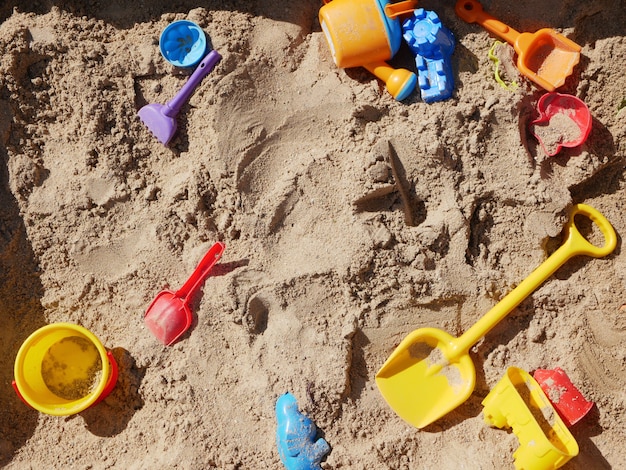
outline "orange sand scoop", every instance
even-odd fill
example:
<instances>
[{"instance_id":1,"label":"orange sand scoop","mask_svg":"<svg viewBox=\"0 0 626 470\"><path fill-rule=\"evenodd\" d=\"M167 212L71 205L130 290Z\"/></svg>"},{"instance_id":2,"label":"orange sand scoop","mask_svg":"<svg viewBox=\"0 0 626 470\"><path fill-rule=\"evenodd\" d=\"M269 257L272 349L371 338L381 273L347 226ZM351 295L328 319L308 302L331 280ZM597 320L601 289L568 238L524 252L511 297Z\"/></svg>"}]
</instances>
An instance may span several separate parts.
<instances>
[{"instance_id":1,"label":"orange sand scoop","mask_svg":"<svg viewBox=\"0 0 626 470\"><path fill-rule=\"evenodd\" d=\"M484 11L482 6L477 0L458 0L455 9L458 16L468 23L477 23L490 32L505 40L513 46L518 56L517 67L523 75L543 88L551 92L563 85L567 77L572 74L574 67L579 63L581 47L574 42L550 28L545 28L533 33L520 33L507 25L501 22Z\"/></svg>"}]
</instances>

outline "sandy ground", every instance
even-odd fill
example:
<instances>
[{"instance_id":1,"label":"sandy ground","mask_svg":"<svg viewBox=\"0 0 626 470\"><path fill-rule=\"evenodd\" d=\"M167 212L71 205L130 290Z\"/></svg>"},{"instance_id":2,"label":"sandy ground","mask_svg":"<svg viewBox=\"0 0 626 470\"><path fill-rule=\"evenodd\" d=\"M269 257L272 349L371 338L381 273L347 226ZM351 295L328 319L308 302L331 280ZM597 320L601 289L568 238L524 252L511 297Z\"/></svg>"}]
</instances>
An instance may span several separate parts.
<instances>
[{"instance_id":1,"label":"sandy ground","mask_svg":"<svg viewBox=\"0 0 626 470\"><path fill-rule=\"evenodd\" d=\"M552 26L582 46L582 60L560 91L583 98L593 115L593 129L586 143L548 158L528 129L543 91L520 77L516 92L498 86L487 53L495 40L485 30L457 19L452 1L423 1L419 6L436 11L458 40L453 59L455 90L453 98L427 106L417 94L397 103L365 69L340 70L334 65L317 17L321 2L251 1L5 0L0 7L0 315L0 465L15 468L200 468L239 469L282 468L275 443L275 402L282 393L290 390L332 448L323 469L513 469L514 434L483 424L481 401L511 365L529 371L560 366L595 407L585 419L571 429L581 450L565 469L622 469L626 458L626 314L626 264L620 236L626 231L624 165L626 134L626 73L626 5L623 0L484 2L486 10L523 32ZM421 431L407 424L385 403L375 384L375 374L401 340L415 328L432 326L459 336L556 249L570 206L581 201L594 206L612 222L619 236L616 251L601 260L582 256L570 260L470 351L478 375L471 399ZM68 321L86 326L113 352L121 368L116 390L103 403L71 417L52 417L25 407L11 388L16 351L28 335L45 324ZM158 143L136 116L141 105L171 99L190 74L167 64L158 51L158 35L170 21L187 18L200 24L223 59L199 87L178 118L179 132L168 148ZM207 249L218 239L226 244L225 254L193 302L194 322L189 332L173 347L163 347L143 324L145 308L164 286L180 287ZM415 68L410 52L402 47L393 65ZM396 148L397 158L388 155L388 141ZM594 228L583 224L583 231L592 237Z\"/></svg>"}]
</instances>

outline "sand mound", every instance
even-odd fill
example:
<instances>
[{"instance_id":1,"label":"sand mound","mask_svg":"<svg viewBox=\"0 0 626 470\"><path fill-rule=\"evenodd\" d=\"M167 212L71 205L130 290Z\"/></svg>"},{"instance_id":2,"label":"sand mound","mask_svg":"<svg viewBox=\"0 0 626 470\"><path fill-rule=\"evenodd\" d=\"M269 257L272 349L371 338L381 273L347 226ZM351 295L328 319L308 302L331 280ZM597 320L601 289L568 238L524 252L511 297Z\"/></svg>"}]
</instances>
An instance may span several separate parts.
<instances>
[{"instance_id":1,"label":"sand mound","mask_svg":"<svg viewBox=\"0 0 626 470\"><path fill-rule=\"evenodd\" d=\"M405 335L418 327L433 326L459 336L558 247L560 232L572 203L584 202L602 211L620 235L624 230L626 111L622 109L626 79L625 9L621 0L544 2L485 1L485 9L523 32L552 26L583 46L581 62L562 90L586 101L594 118L592 133L584 145L547 158L529 128L541 90L522 79L514 92L497 85L487 53L495 38L455 17L453 2L425 2L419 6L436 11L458 41L453 57L454 97L428 106L415 94L400 104L365 69L340 70L334 65L317 17L321 2L217 1L204 8L193 2L71 1L62 2L10 0L0 7L0 170L0 312L5 321L1 330L0 463L8 468L281 468L274 437L276 398L290 390L333 448L322 467L353 469L511 469L516 437L483 424L481 401L512 364L529 371L560 366L597 408L572 430L582 451L565 468L618 468L625 460L626 320L623 311L626 265L620 246L606 259L575 258L538 289L471 351L478 375L475 392L467 402L422 432L406 424L386 405L375 385L374 374ZM40 326L59 321L77 322L92 331L114 354L121 368L119 385L104 402L73 417L55 418L28 409L11 390L15 354L26 337ZM160 144L137 118L138 109L149 102L165 103L183 86L190 72L171 67L158 52L158 34L175 18L198 22L224 59L202 83L178 117L178 133L168 148ZM146 306L163 287L179 288L214 240L226 243L226 252L194 302L193 328L173 347L161 346L142 323ZM414 69L411 53L402 47L393 64Z\"/></svg>"}]
</instances>

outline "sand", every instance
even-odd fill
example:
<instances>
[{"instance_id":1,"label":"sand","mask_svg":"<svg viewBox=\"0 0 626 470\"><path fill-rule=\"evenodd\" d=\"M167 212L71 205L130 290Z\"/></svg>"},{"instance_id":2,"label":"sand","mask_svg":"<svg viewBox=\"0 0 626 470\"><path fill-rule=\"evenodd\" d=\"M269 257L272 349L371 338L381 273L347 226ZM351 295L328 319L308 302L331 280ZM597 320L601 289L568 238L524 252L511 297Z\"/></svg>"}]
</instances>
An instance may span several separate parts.
<instances>
[{"instance_id":1,"label":"sand","mask_svg":"<svg viewBox=\"0 0 626 470\"><path fill-rule=\"evenodd\" d=\"M532 126L533 132L536 137L542 144L547 155L552 156L558 153L559 145L568 144L567 146L578 146L576 145L568 145L577 143L581 138L581 130L579 126L568 111L561 111L550 117L550 119L540 124L536 124Z\"/></svg>"},{"instance_id":2,"label":"sand","mask_svg":"<svg viewBox=\"0 0 626 470\"><path fill-rule=\"evenodd\" d=\"M513 469L514 436L483 424L481 401L511 365L528 371L561 367L596 408L572 429L581 450L565 469L620 468L626 460L626 317L620 308L626 301L626 264L621 238L626 229L624 172L626 111L620 108L626 88L626 11L623 0L484 2L486 10L522 32L550 26L582 45L581 61L560 91L581 97L593 114L593 128L586 143L547 158L528 127L543 91L523 78L514 92L498 86L487 54L495 39L479 27L458 20L451 2L423 1L419 6L436 11L458 40L452 63L456 87L452 99L427 105L415 94L397 103L377 79L362 68L343 70L334 65L317 17L321 2L229 1L98 1L6 0L0 7L0 204L0 375L0 464L10 469L282 468L275 443L277 397L290 390L332 448L323 469ZM619 236L617 250L602 260L579 255L561 268L471 350L478 381L469 400L422 431L409 426L388 407L375 385L375 374L401 340L414 329L429 325L459 336L556 249L570 207L581 202L594 206L612 222ZM13 367L18 347L37 327L56 322L78 323L89 329L112 351L120 367L118 386L105 401L72 417L54 417L27 408L12 391ZM138 119L137 109L150 102L166 103L183 85L189 73L167 64L158 51L159 33L175 18L197 21L223 59L195 92L178 117L178 133L168 148L159 143ZM192 302L194 321L186 335L172 347L162 346L144 325L143 312L163 287L180 288L208 248L218 239L226 244L225 254ZM402 46L392 64L414 69L411 53ZM592 226L582 220L581 231L592 235Z\"/></svg>"}]
</instances>

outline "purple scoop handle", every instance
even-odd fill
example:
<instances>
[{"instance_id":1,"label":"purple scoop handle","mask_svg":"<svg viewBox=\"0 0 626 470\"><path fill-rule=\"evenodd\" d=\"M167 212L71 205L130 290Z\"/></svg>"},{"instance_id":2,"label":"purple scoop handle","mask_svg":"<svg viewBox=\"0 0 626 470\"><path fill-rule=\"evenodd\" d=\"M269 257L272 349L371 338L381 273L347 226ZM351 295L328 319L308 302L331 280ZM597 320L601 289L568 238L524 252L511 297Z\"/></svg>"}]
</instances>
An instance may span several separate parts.
<instances>
[{"instance_id":1,"label":"purple scoop handle","mask_svg":"<svg viewBox=\"0 0 626 470\"><path fill-rule=\"evenodd\" d=\"M181 108L187 101L205 76L209 74L222 57L217 51L213 50L204 57L185 84L175 96L166 104L166 108L164 114L169 117L175 117L179 112Z\"/></svg>"}]
</instances>

